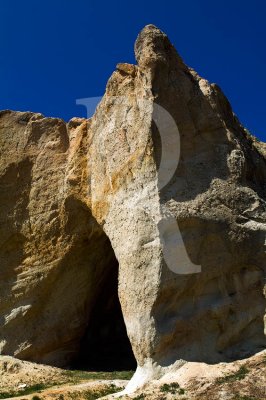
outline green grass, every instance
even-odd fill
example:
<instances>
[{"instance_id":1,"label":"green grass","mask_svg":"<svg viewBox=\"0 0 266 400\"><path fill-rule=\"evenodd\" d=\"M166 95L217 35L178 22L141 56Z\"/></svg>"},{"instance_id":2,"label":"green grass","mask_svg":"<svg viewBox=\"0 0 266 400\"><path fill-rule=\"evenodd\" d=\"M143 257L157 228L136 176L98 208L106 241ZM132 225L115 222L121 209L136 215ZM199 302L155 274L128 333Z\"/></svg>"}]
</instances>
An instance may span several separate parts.
<instances>
[{"instance_id":1,"label":"green grass","mask_svg":"<svg viewBox=\"0 0 266 400\"><path fill-rule=\"evenodd\" d=\"M55 383L51 384L36 384L17 391L4 392L0 392L0 399L5 399L5 398L22 396L31 394L37 392L39 392L45 389L55 385ZM33 396L36 397L38 396Z\"/></svg>"},{"instance_id":2,"label":"green grass","mask_svg":"<svg viewBox=\"0 0 266 400\"><path fill-rule=\"evenodd\" d=\"M57 382L47 383L41 383L26 387L20 390L15 390L7 392L0 392L0 399L5 399L11 397L25 396L33 393L40 392L43 390L54 386L66 384L76 384L82 381L87 380L115 380L113 379L127 380L131 379L135 371L124 371L102 372L96 372L73 370L66 370L63 375L66 378L68 378L68 381ZM101 394L101 391L97 392L90 392L88 394L88 400L93 400L99 397L105 394ZM109 394L108 390L112 391L113 390L120 391L115 385L109 385L109 389L102 389L107 390L106 395ZM40 400L39 396L33 396L32 400ZM98 392L97 397L92 397L96 395Z\"/></svg>"},{"instance_id":3,"label":"green grass","mask_svg":"<svg viewBox=\"0 0 266 400\"><path fill-rule=\"evenodd\" d=\"M161 392L174 394L179 393L177 394L182 395L186 392L185 391L184 389L180 387L178 383L171 383L169 384L165 384L160 387Z\"/></svg>"},{"instance_id":4,"label":"green grass","mask_svg":"<svg viewBox=\"0 0 266 400\"><path fill-rule=\"evenodd\" d=\"M5 399L11 397L25 396L36 392L41 392L41 391L55 385L36 384L27 388L17 391L4 392L0 393L0 399ZM123 390L123 388L118 387L115 385L111 384L104 388L96 391L89 390L84 392L84 397L88 400L94 400L107 395L110 394ZM34 395L31 400L41 400L40 396ZM75 398L75 393L73 393L73 398Z\"/></svg>"},{"instance_id":5,"label":"green grass","mask_svg":"<svg viewBox=\"0 0 266 400\"><path fill-rule=\"evenodd\" d=\"M82 371L78 370L66 370L64 374L67 377L74 382L78 382L84 380L112 380L116 379L127 380L131 379L134 373L134 371L123 371L101 372Z\"/></svg>"},{"instance_id":6,"label":"green grass","mask_svg":"<svg viewBox=\"0 0 266 400\"><path fill-rule=\"evenodd\" d=\"M241 366L237 372L233 374L227 375L223 377L217 379L216 382L219 384L227 383L241 380L245 378L249 371L245 366Z\"/></svg>"},{"instance_id":7,"label":"green grass","mask_svg":"<svg viewBox=\"0 0 266 400\"><path fill-rule=\"evenodd\" d=\"M135 397L134 396L134 400L144 400L145 399L145 395L143 394L141 394L139 395Z\"/></svg>"}]
</instances>

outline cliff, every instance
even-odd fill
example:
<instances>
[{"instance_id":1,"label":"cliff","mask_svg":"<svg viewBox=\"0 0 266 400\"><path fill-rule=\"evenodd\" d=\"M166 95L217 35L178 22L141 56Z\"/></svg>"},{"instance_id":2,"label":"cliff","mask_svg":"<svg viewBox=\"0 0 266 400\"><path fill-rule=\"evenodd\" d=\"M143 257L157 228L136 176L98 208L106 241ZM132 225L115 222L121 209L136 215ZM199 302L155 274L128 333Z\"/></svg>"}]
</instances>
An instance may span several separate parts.
<instances>
[{"instance_id":1,"label":"cliff","mask_svg":"<svg viewBox=\"0 0 266 400\"><path fill-rule=\"evenodd\" d=\"M0 250L1 270L0 327L0 354L60 366L82 361L93 367L101 358L110 364L121 361L130 365L138 364L137 371L128 388L128 392L148 380L178 369L187 361L205 362L211 364L245 358L265 349L265 284L266 262L265 243L266 221L266 166L264 144L257 143L244 129L232 111L229 103L219 87L206 81L184 63L163 32L149 24L139 34L135 46L137 65L119 64L107 84L106 92L91 120L73 118L68 124L58 119L46 118L39 114L4 111L0 113Z\"/></svg>"}]
</instances>

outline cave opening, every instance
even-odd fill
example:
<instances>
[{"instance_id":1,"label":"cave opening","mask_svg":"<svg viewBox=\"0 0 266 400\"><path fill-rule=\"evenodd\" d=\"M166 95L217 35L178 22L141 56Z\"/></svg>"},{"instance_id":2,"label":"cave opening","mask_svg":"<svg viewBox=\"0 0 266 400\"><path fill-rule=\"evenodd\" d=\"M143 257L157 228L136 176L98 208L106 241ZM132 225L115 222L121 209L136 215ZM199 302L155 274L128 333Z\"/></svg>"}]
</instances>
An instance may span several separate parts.
<instances>
[{"instance_id":1,"label":"cave opening","mask_svg":"<svg viewBox=\"0 0 266 400\"><path fill-rule=\"evenodd\" d=\"M108 263L101 274L98 293L94 301L94 304L89 314L88 323L84 332L80 340L79 349L72 362L71 369L91 371L124 371L135 370L137 365L126 330L118 294L118 272L119 266L110 243L108 243L108 248L104 247L103 251L109 253L105 255Z\"/></svg>"}]
</instances>

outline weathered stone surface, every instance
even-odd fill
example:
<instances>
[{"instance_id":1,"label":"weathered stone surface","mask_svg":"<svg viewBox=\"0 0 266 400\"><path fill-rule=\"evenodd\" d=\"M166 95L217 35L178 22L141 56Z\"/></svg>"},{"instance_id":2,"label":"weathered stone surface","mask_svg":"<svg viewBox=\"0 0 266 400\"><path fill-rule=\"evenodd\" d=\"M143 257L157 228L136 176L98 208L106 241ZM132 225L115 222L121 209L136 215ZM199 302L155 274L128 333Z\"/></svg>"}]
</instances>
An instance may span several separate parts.
<instances>
[{"instance_id":1,"label":"weathered stone surface","mask_svg":"<svg viewBox=\"0 0 266 400\"><path fill-rule=\"evenodd\" d=\"M2 112L0 120L1 130L0 216L1 220L0 236L1 284L0 313L1 318L0 341L1 353L14 355L21 358L59 365L66 364L78 348L80 337L86 328L91 308L104 279L106 268L114 268L116 261L107 238L99 228L88 207L87 184L88 180L87 159L87 121L72 120L68 127L62 120L47 118L32 113ZM104 257L99 250L102 246L105 250Z\"/></svg>"},{"instance_id":2,"label":"weathered stone surface","mask_svg":"<svg viewBox=\"0 0 266 400\"><path fill-rule=\"evenodd\" d=\"M266 262L265 243L266 221L266 164L262 145L256 143L240 124L219 87L206 81L185 65L165 35L151 24L140 33L135 46L137 65L119 64L107 84L106 92L91 121L74 119L67 126L60 120L43 117L39 114L4 112L0 115L1 143L0 241L1 261L1 327L0 334L1 352L22 358L62 365L75 353L99 294L104 288L109 271L115 268L115 259L112 248L119 263L119 296L128 334L139 368L128 391L151 377L159 376L183 364L182 360L214 363L247 357L265 348L265 282ZM174 125L179 129L178 139L173 143ZM180 138L180 150L174 150Z\"/></svg>"}]
</instances>

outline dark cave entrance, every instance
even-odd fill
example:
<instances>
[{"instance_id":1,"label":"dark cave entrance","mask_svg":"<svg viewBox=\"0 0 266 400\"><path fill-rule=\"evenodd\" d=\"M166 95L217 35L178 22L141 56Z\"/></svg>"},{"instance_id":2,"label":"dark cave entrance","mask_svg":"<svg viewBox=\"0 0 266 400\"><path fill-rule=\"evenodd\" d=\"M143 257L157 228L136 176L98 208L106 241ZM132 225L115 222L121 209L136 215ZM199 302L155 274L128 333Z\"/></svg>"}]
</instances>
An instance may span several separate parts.
<instances>
[{"instance_id":1,"label":"dark cave entrance","mask_svg":"<svg viewBox=\"0 0 266 400\"><path fill-rule=\"evenodd\" d=\"M95 300L94 306L90 313L89 321L84 334L80 341L80 348L71 365L71 369L75 369L91 371L115 371L132 370L136 369L137 364L128 338L118 295L118 262L110 245L109 254L107 259L109 259L108 266L102 274L102 280L98 294Z\"/></svg>"}]
</instances>

